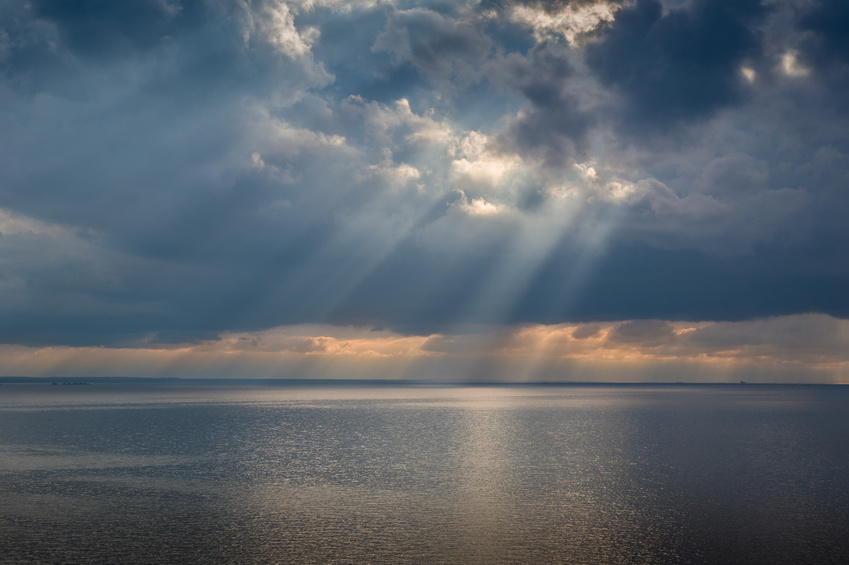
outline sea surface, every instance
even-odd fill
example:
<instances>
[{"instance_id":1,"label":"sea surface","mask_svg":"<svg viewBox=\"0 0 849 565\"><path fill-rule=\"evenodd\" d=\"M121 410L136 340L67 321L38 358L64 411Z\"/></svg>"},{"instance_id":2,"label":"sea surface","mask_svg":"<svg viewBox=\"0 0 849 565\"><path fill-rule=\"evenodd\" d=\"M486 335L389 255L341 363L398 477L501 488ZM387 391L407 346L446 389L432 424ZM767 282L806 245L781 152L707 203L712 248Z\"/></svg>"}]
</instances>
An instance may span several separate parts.
<instances>
[{"instance_id":1,"label":"sea surface","mask_svg":"<svg viewBox=\"0 0 849 565\"><path fill-rule=\"evenodd\" d=\"M582 563L849 563L849 387L741 385L709 386L559 386L305 387L171 382L150 384L102 383L84 386L0 385L0 563Z\"/></svg>"}]
</instances>

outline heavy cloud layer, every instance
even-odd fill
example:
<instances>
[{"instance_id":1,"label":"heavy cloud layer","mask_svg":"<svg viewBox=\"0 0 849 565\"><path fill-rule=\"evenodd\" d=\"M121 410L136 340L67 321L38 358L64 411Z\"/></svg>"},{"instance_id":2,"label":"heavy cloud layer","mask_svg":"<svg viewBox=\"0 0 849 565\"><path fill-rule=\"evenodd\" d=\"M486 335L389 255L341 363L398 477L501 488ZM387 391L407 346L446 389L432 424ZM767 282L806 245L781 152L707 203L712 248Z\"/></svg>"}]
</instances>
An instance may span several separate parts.
<instances>
[{"instance_id":1,"label":"heavy cloud layer","mask_svg":"<svg viewBox=\"0 0 849 565\"><path fill-rule=\"evenodd\" d=\"M635 319L634 326L619 327L610 339L628 340L630 330L663 330L662 320L746 320L810 312L849 317L849 114L843 98L849 79L846 7L839 1L750 0L523 2L383 2L176 0L83 3L11 0L0 6L0 337L3 343L131 346L215 339L219 334L309 323L364 325L421 335L453 331L467 324L558 323Z\"/></svg>"}]
</instances>

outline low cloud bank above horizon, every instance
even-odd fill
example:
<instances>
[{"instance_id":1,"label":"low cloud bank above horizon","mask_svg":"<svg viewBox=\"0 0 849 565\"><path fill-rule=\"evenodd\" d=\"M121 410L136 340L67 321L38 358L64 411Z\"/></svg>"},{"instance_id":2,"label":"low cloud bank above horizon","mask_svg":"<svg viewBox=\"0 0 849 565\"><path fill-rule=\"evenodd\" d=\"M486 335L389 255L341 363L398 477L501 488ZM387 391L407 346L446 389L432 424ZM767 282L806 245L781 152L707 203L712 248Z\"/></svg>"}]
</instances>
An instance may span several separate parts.
<instances>
[{"instance_id":1,"label":"low cloud bank above horizon","mask_svg":"<svg viewBox=\"0 0 849 565\"><path fill-rule=\"evenodd\" d=\"M742 378L756 382L845 382L849 375L849 321L811 314L738 322L670 322L658 320L635 320L611 323L528 325L495 328L470 328L459 334L402 335L391 331L322 325L288 325L257 332L225 333L216 339L189 344L164 344L149 340L130 347L31 347L15 345L0 346L0 362L8 371L33 376L65 376L72 375L154 377L175 376L202 378L337 378L434 380L450 382L495 381L734 382Z\"/></svg>"},{"instance_id":2,"label":"low cloud bank above horizon","mask_svg":"<svg viewBox=\"0 0 849 565\"><path fill-rule=\"evenodd\" d=\"M103 374L215 374L336 373L409 377L494 374L496 379L619 380L616 371L628 364L628 380L687 380L689 374L722 381L746 371L781 380L845 382L849 314L849 51L849 9L840 0L525 0L444 2L297 0L140 0L75 3L11 0L0 5L0 329L2 373L50 374L77 369Z\"/></svg>"}]
</instances>

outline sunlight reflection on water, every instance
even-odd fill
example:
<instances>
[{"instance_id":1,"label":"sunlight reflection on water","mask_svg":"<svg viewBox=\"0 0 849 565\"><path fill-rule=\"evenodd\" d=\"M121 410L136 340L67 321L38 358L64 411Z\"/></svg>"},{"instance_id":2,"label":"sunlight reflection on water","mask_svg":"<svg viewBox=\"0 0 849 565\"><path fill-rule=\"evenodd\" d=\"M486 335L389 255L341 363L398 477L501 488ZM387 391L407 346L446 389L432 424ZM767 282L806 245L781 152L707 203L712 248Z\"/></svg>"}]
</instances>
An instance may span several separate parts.
<instances>
[{"instance_id":1,"label":"sunlight reflection on water","mask_svg":"<svg viewBox=\"0 0 849 565\"><path fill-rule=\"evenodd\" d=\"M2 386L0 410L0 553L7 562L446 563L734 563L849 562L849 392L837 387L747 387L307 388L102 385L75 387Z\"/></svg>"}]
</instances>

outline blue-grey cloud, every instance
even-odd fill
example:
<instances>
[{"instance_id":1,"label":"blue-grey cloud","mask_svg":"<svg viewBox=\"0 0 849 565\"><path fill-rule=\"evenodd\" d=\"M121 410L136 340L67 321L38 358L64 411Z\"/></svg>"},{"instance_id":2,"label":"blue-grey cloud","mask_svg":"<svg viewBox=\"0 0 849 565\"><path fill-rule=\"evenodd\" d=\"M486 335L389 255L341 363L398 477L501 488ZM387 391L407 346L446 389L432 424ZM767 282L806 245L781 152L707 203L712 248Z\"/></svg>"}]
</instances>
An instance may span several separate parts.
<instances>
[{"instance_id":1,"label":"blue-grey cloud","mask_svg":"<svg viewBox=\"0 0 849 565\"><path fill-rule=\"evenodd\" d=\"M849 6L838 0L825 0L818 3L808 12L801 19L799 27L803 30L812 32L814 37L810 38L809 48L813 51L813 61L820 66L825 66L837 63L849 64L849 37L847 37L847 26L849 26Z\"/></svg>"},{"instance_id":2,"label":"blue-grey cloud","mask_svg":"<svg viewBox=\"0 0 849 565\"><path fill-rule=\"evenodd\" d=\"M599 41L588 48L588 63L606 85L612 86L623 99L625 120L637 128L665 128L687 119L708 117L721 108L740 101L745 93L739 66L748 58L757 58L759 54L759 35L755 27L765 16L767 9L760 0L701 0L666 11L659 0L639 0L630 6L622 8L611 25L600 33Z\"/></svg>"},{"instance_id":3,"label":"blue-grey cloud","mask_svg":"<svg viewBox=\"0 0 849 565\"><path fill-rule=\"evenodd\" d=\"M5 2L0 12L0 341L36 344L119 344L196 342L229 331L254 331L285 324L324 323L364 325L420 333L451 330L470 324L642 320L737 320L812 312L849 317L847 238L849 131L842 95L847 73L843 4L699 1L666 6L646 0L589 13L598 2L396 3L138 1L128 2ZM658 321L617 328L620 340Z\"/></svg>"},{"instance_id":4,"label":"blue-grey cloud","mask_svg":"<svg viewBox=\"0 0 849 565\"><path fill-rule=\"evenodd\" d=\"M550 166L559 167L571 163L584 152L587 131L593 119L593 115L582 110L579 99L568 87L575 74L567 48L543 43L532 48L526 56L514 54L493 62L489 70L489 79L496 85L513 90L522 95L529 103L508 125L502 136L501 142L505 150L536 157Z\"/></svg>"},{"instance_id":5,"label":"blue-grey cloud","mask_svg":"<svg viewBox=\"0 0 849 565\"><path fill-rule=\"evenodd\" d=\"M426 9L416 8L392 13L387 20L386 27L376 39L371 49L379 52L384 51L391 54L393 63L397 65L409 64L427 76L449 78L464 70L464 66L484 60L492 46L489 38L473 26L462 20L457 20Z\"/></svg>"}]
</instances>

